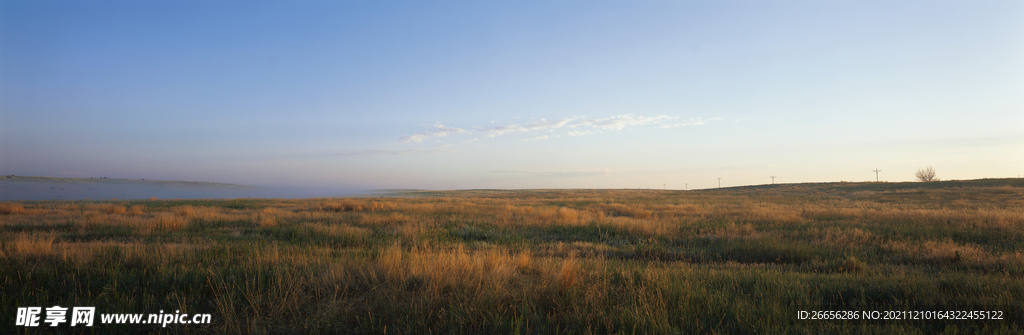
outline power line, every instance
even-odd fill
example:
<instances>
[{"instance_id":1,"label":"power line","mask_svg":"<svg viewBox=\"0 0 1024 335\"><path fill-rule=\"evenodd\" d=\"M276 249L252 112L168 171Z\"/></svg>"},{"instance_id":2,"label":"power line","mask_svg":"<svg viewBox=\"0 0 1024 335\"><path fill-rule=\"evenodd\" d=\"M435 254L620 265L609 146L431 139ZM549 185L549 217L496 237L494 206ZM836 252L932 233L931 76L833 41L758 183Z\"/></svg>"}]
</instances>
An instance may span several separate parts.
<instances>
[{"instance_id":1,"label":"power line","mask_svg":"<svg viewBox=\"0 0 1024 335\"><path fill-rule=\"evenodd\" d=\"M881 170L880 170L876 168L875 170L871 170L876 173L876 182L878 182L879 181L878 174Z\"/></svg>"},{"instance_id":2,"label":"power line","mask_svg":"<svg viewBox=\"0 0 1024 335\"><path fill-rule=\"evenodd\" d=\"M772 184L775 184L775 180L776 176L772 176L770 177L772 180Z\"/></svg>"}]
</instances>

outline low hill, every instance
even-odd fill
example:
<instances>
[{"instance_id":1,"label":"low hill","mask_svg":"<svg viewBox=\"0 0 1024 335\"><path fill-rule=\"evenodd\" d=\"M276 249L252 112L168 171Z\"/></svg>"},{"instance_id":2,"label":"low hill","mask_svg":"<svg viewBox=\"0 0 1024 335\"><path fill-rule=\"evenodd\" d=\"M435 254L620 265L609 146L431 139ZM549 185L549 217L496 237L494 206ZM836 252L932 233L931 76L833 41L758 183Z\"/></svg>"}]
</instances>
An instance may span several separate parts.
<instances>
[{"instance_id":1,"label":"low hill","mask_svg":"<svg viewBox=\"0 0 1024 335\"><path fill-rule=\"evenodd\" d=\"M799 199L838 198L860 199L871 198L880 201L907 201L908 195L929 192L928 196L918 200L954 200L966 198L973 198L980 192L988 196L1002 193L992 188L1024 188L1024 178L1001 178L993 179L959 180L924 182L834 182L810 183L769 184L693 190L629 189L511 189L427 190L378 190L376 195L391 197L475 197L508 198L533 197L538 198L556 198L568 196L586 196L602 195L620 197L639 197L643 198L683 196L735 196L770 197L777 201L783 199Z\"/></svg>"},{"instance_id":2,"label":"low hill","mask_svg":"<svg viewBox=\"0 0 1024 335\"><path fill-rule=\"evenodd\" d=\"M829 192L850 192L873 191L878 192L960 188L993 187L1001 187L1005 186L1016 187L1024 187L1024 178L989 178L989 179L955 180L924 182L834 182L818 183L770 184L745 186L717 189L708 189L703 191L723 190L748 191L773 190L790 188L795 190Z\"/></svg>"}]
</instances>

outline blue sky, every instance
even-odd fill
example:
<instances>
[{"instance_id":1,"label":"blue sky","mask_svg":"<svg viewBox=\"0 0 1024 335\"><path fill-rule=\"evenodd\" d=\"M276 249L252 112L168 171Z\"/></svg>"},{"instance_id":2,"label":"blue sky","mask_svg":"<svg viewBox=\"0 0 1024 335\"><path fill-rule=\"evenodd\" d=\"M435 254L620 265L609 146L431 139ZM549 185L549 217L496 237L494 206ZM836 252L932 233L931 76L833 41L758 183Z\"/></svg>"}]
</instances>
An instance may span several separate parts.
<instances>
[{"instance_id":1,"label":"blue sky","mask_svg":"<svg viewBox=\"0 0 1024 335\"><path fill-rule=\"evenodd\" d=\"M942 179L1015 177L1024 171L1024 1L584 1L0 1L0 174L190 180L261 185L334 187L356 189L397 188L704 188L750 184L802 182L874 180L876 167L884 181L909 181L917 169L932 165Z\"/></svg>"}]
</instances>

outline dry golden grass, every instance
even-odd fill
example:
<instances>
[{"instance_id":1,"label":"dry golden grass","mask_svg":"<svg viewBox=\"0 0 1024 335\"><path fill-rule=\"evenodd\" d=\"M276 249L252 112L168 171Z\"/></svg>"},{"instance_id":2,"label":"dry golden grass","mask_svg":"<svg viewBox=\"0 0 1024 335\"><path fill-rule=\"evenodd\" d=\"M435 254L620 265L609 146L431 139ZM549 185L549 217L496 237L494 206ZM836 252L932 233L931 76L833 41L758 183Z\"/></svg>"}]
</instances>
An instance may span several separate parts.
<instances>
[{"instance_id":1,"label":"dry golden grass","mask_svg":"<svg viewBox=\"0 0 1024 335\"><path fill-rule=\"evenodd\" d=\"M372 232L370 229L337 224L331 225L327 225L320 223L311 223L307 222L303 226L331 237L339 237L351 239L357 241L366 241Z\"/></svg>"},{"instance_id":2,"label":"dry golden grass","mask_svg":"<svg viewBox=\"0 0 1024 335\"><path fill-rule=\"evenodd\" d=\"M172 212L177 215L185 217L188 217L195 216L196 212L196 208L190 205L185 205L183 206L179 206L172 208Z\"/></svg>"},{"instance_id":3,"label":"dry golden grass","mask_svg":"<svg viewBox=\"0 0 1024 335\"><path fill-rule=\"evenodd\" d=\"M627 234L638 235L646 237L671 235L676 230L669 224L663 221L638 219L630 217L607 217L603 221L616 230Z\"/></svg>"},{"instance_id":4,"label":"dry golden grass","mask_svg":"<svg viewBox=\"0 0 1024 335\"><path fill-rule=\"evenodd\" d=\"M558 273L558 283L563 290L572 287L581 281L582 271L574 254L563 260Z\"/></svg>"},{"instance_id":5,"label":"dry golden grass","mask_svg":"<svg viewBox=\"0 0 1024 335\"><path fill-rule=\"evenodd\" d=\"M362 214L359 218L359 223L366 225L398 225L410 221L408 217L402 214L398 213L391 213L387 214Z\"/></svg>"},{"instance_id":6,"label":"dry golden grass","mask_svg":"<svg viewBox=\"0 0 1024 335\"><path fill-rule=\"evenodd\" d=\"M9 242L7 257L26 256L48 256L54 254L54 242L57 236L54 232L35 232L31 233L21 233L15 234Z\"/></svg>"},{"instance_id":7,"label":"dry golden grass","mask_svg":"<svg viewBox=\"0 0 1024 335\"><path fill-rule=\"evenodd\" d=\"M493 248L471 251L461 247L447 250L420 250L416 248L405 250L398 244L392 244L382 250L372 268L365 270L364 275L375 274L382 276L378 280L409 285L415 285L417 290L423 290L423 296L439 298L447 290L453 287L461 287L481 295L475 298L483 299L491 295L527 287L537 290L545 290L549 288L570 289L579 285L585 281L585 272L575 257L564 259L549 259L544 262L536 262L528 252L514 254L505 248ZM341 271L337 268L333 268L330 275L337 281L359 282L351 277L343 279L337 278Z\"/></svg>"},{"instance_id":8,"label":"dry golden grass","mask_svg":"<svg viewBox=\"0 0 1024 335\"><path fill-rule=\"evenodd\" d=\"M166 213L162 213L144 223L145 226L154 228L161 231L177 231L185 228L187 224L187 220L177 215L171 215Z\"/></svg>"},{"instance_id":9,"label":"dry golden grass","mask_svg":"<svg viewBox=\"0 0 1024 335\"><path fill-rule=\"evenodd\" d=\"M530 251L529 250L521 252L516 255L514 259L514 265L516 270L523 273L531 273L537 270L534 267L534 259Z\"/></svg>"},{"instance_id":10,"label":"dry golden grass","mask_svg":"<svg viewBox=\"0 0 1024 335\"><path fill-rule=\"evenodd\" d=\"M78 242L65 242L53 243L50 254L58 255L62 259L80 267L89 266L92 261L105 252L109 254L114 250L122 261L140 264L165 264L181 260L189 253L199 250L207 250L210 246L191 243L146 244L136 241L122 242L106 240Z\"/></svg>"},{"instance_id":11,"label":"dry golden grass","mask_svg":"<svg viewBox=\"0 0 1024 335\"><path fill-rule=\"evenodd\" d=\"M393 278L397 278L402 274L404 267L402 260L402 249L400 245L396 243L384 249L378 258L377 263L380 270L387 276Z\"/></svg>"},{"instance_id":12,"label":"dry golden grass","mask_svg":"<svg viewBox=\"0 0 1024 335\"><path fill-rule=\"evenodd\" d=\"M502 205L502 207L485 209L477 215L493 215L492 211L496 211L501 217L495 222L514 226L518 225L531 226L549 226L553 225L564 226L576 226L590 222L592 218L591 213L574 209L563 207L542 207L538 208L525 206L508 208Z\"/></svg>"},{"instance_id":13,"label":"dry golden grass","mask_svg":"<svg viewBox=\"0 0 1024 335\"><path fill-rule=\"evenodd\" d=\"M430 203L409 203L403 202L397 204L394 210L398 212L404 213L417 214L430 214L438 212L436 204Z\"/></svg>"},{"instance_id":14,"label":"dry golden grass","mask_svg":"<svg viewBox=\"0 0 1024 335\"><path fill-rule=\"evenodd\" d=\"M717 229L713 230L710 236L714 238L722 238L739 240L750 239L759 239L764 237L764 233L758 232L756 228L750 223L737 224L733 222L727 222L725 225Z\"/></svg>"},{"instance_id":15,"label":"dry golden grass","mask_svg":"<svg viewBox=\"0 0 1024 335\"><path fill-rule=\"evenodd\" d=\"M636 205L629 205L614 203L610 204L605 204L600 206L601 209L608 212L613 215L630 216L642 219L651 218L653 214L652 211L644 208L640 208Z\"/></svg>"},{"instance_id":16,"label":"dry golden grass","mask_svg":"<svg viewBox=\"0 0 1024 335\"><path fill-rule=\"evenodd\" d=\"M418 239L420 235L427 232L425 225L420 222L416 221L417 222L410 222L403 224L397 228L398 235L402 237L405 241L414 241Z\"/></svg>"},{"instance_id":17,"label":"dry golden grass","mask_svg":"<svg viewBox=\"0 0 1024 335\"><path fill-rule=\"evenodd\" d=\"M342 200L320 202L319 205L320 210L337 212L350 211L377 211L392 210L396 207L394 202L387 202L367 201L352 199L340 199Z\"/></svg>"},{"instance_id":18,"label":"dry golden grass","mask_svg":"<svg viewBox=\"0 0 1024 335\"><path fill-rule=\"evenodd\" d=\"M807 231L807 235L814 236L814 240L809 242L813 245L817 245L837 247L854 247L872 244L879 238L876 235L870 232L859 229L861 228L844 229L836 227L830 227L825 229L811 228Z\"/></svg>"},{"instance_id":19,"label":"dry golden grass","mask_svg":"<svg viewBox=\"0 0 1024 335\"><path fill-rule=\"evenodd\" d=\"M264 228L277 226L278 222L276 217L269 215L264 214L259 216L258 217L257 221L260 227Z\"/></svg>"}]
</instances>

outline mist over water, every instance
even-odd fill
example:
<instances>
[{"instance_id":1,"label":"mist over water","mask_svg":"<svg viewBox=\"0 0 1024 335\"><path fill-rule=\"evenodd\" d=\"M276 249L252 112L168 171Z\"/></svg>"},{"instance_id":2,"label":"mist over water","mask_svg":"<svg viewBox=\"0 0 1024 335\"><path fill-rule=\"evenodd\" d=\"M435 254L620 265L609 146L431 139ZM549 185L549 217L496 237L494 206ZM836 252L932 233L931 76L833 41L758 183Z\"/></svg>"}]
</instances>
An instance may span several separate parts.
<instances>
[{"instance_id":1,"label":"mist over water","mask_svg":"<svg viewBox=\"0 0 1024 335\"><path fill-rule=\"evenodd\" d=\"M205 199L228 198L311 198L353 196L372 193L372 191L340 187L252 186L194 182L133 180L119 179L74 179L35 177L14 177L12 178L0 178L0 201L21 200L90 200L115 199Z\"/></svg>"}]
</instances>

